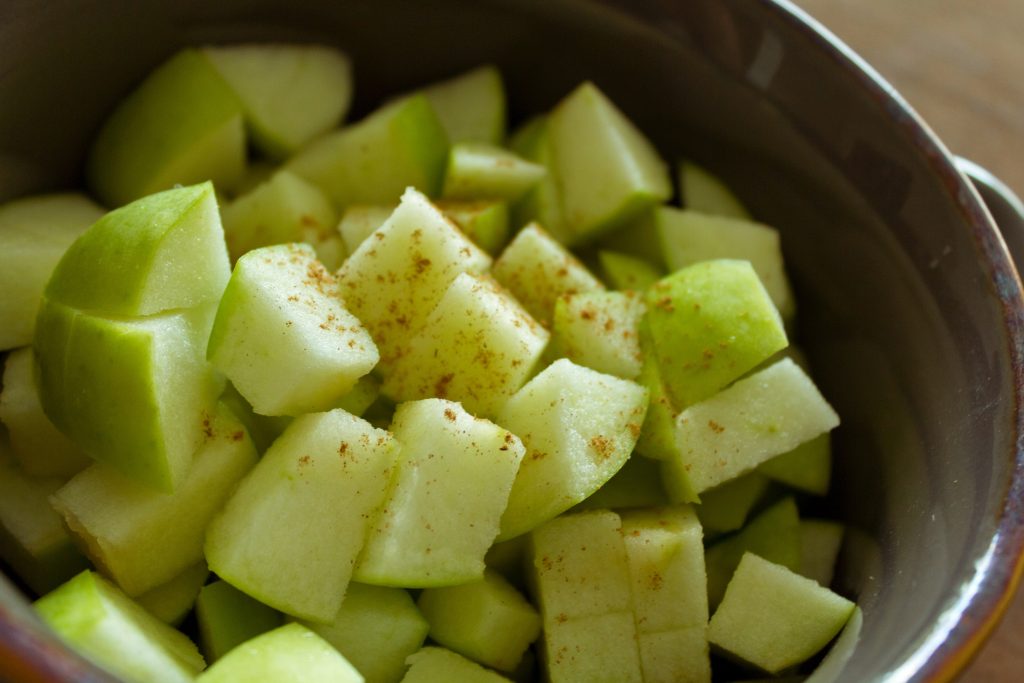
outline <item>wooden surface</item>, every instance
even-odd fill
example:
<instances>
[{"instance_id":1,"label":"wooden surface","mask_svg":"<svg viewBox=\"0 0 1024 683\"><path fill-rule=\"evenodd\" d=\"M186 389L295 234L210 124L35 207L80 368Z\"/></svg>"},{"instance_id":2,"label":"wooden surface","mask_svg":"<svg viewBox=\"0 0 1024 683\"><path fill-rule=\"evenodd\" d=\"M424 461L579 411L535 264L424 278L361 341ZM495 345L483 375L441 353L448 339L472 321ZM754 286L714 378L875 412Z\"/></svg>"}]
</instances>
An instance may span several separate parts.
<instances>
[{"instance_id":1,"label":"wooden surface","mask_svg":"<svg viewBox=\"0 0 1024 683\"><path fill-rule=\"evenodd\" d=\"M1024 195L1024 0L794 0L862 56L900 92L955 154L970 158L996 174L1019 195ZM1007 683L1024 681L1024 590L1015 597L999 628L960 679L961 683Z\"/></svg>"}]
</instances>

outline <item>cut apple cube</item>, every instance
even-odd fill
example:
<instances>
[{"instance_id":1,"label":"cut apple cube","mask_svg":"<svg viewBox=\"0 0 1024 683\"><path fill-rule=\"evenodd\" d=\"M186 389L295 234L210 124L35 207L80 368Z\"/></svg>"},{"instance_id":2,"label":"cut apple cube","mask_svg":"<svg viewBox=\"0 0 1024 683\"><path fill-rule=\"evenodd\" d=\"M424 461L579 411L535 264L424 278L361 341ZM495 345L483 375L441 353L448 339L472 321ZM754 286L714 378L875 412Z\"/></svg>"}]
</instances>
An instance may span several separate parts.
<instances>
[{"instance_id":1,"label":"cut apple cube","mask_svg":"<svg viewBox=\"0 0 1024 683\"><path fill-rule=\"evenodd\" d=\"M50 506L49 497L64 484L60 478L36 478L27 476L6 456L0 459L0 557L30 589L41 595L53 589L88 567L88 563L75 546L60 517ZM0 456L6 446L0 439Z\"/></svg>"},{"instance_id":2,"label":"cut apple cube","mask_svg":"<svg viewBox=\"0 0 1024 683\"><path fill-rule=\"evenodd\" d=\"M88 160L87 177L100 200L109 207L117 207L144 196L173 187L211 180L219 187L230 187L242 177L245 168L246 144L241 105L232 89L198 50L188 49L181 51L150 73L142 83L120 103L105 122L94 143Z\"/></svg>"},{"instance_id":3,"label":"cut apple cube","mask_svg":"<svg viewBox=\"0 0 1024 683\"><path fill-rule=\"evenodd\" d=\"M817 582L820 586L829 587L832 581L837 558L841 549L845 528L841 523L823 519L802 519L800 523L799 533L800 541L800 561L797 569L798 573Z\"/></svg>"},{"instance_id":4,"label":"cut apple cube","mask_svg":"<svg viewBox=\"0 0 1024 683\"><path fill-rule=\"evenodd\" d=\"M201 646L208 663L213 664L239 645L264 633L274 630L282 625L282 614L247 595L224 581L219 580L203 587L196 601L195 611Z\"/></svg>"},{"instance_id":5,"label":"cut apple cube","mask_svg":"<svg viewBox=\"0 0 1024 683\"><path fill-rule=\"evenodd\" d=\"M623 466L633 449L646 411L647 392L637 384L578 366L564 358L552 364L531 380L508 401L496 420L521 437L527 451L515 480L507 507L502 517L500 539L505 540L529 531L593 494Z\"/></svg>"},{"instance_id":6,"label":"cut apple cube","mask_svg":"<svg viewBox=\"0 0 1024 683\"><path fill-rule=\"evenodd\" d=\"M544 351L549 335L510 295L488 278L463 273L458 275L428 317L419 332L409 339L404 355L397 359L382 387L384 393L397 401L439 397L461 402L469 412L482 417L493 417L530 376Z\"/></svg>"},{"instance_id":7,"label":"cut apple cube","mask_svg":"<svg viewBox=\"0 0 1024 683\"><path fill-rule=\"evenodd\" d=\"M683 471L697 494L747 472L764 462L836 427L840 419L806 374L791 360L786 358L737 382L710 398L686 409L678 416L676 438L680 450L679 457L669 460L669 477L674 477L670 470Z\"/></svg>"},{"instance_id":8,"label":"cut apple cube","mask_svg":"<svg viewBox=\"0 0 1024 683\"><path fill-rule=\"evenodd\" d=\"M233 262L247 252L260 247L293 242L306 242L313 245L324 242L337 226L337 216L329 200L320 189L290 172L280 171L224 208L222 214L226 242Z\"/></svg>"},{"instance_id":9,"label":"cut apple cube","mask_svg":"<svg viewBox=\"0 0 1024 683\"><path fill-rule=\"evenodd\" d=\"M638 292L643 292L648 288L664 277L664 272L658 267L646 260L627 254L609 250L600 250L597 255L605 282L614 290L630 290Z\"/></svg>"},{"instance_id":10,"label":"cut apple cube","mask_svg":"<svg viewBox=\"0 0 1024 683\"><path fill-rule=\"evenodd\" d=\"M661 373L646 317L641 319L638 329L639 341L642 360L640 373L636 381L647 388L649 393L649 405L637 444L637 452L646 457L657 460L665 460L678 459L679 448L676 442L676 419L679 412L674 405ZM680 476L666 481L665 486L674 502L695 502L696 496L684 473L680 468Z\"/></svg>"},{"instance_id":11,"label":"cut apple cube","mask_svg":"<svg viewBox=\"0 0 1024 683\"><path fill-rule=\"evenodd\" d=\"M756 470L727 481L701 494L700 503L696 508L697 513L703 527L712 534L734 531L743 527L749 513L768 491L770 481Z\"/></svg>"},{"instance_id":12,"label":"cut apple cube","mask_svg":"<svg viewBox=\"0 0 1024 683\"><path fill-rule=\"evenodd\" d=\"M377 364L379 354L373 340L360 322L342 305L337 280L317 261L313 248L302 243L259 248L240 258L221 301L210 337L207 355L216 368L223 372L259 415L295 415L329 409Z\"/></svg>"},{"instance_id":13,"label":"cut apple cube","mask_svg":"<svg viewBox=\"0 0 1024 683\"><path fill-rule=\"evenodd\" d=\"M178 627L192 609L200 592L210 574L205 561L200 561L174 578L136 597L135 601L149 612L165 623Z\"/></svg>"},{"instance_id":14,"label":"cut apple cube","mask_svg":"<svg viewBox=\"0 0 1024 683\"><path fill-rule=\"evenodd\" d=\"M559 185L551 170L554 164L548 116L539 116L527 122L514 134L509 142L509 148L518 155L547 169L548 173L521 198L512 206L512 217L514 225L521 226L534 222L544 227L558 242L568 245L571 235L563 219Z\"/></svg>"},{"instance_id":15,"label":"cut apple cube","mask_svg":"<svg viewBox=\"0 0 1024 683\"><path fill-rule=\"evenodd\" d=\"M91 457L117 469L127 476L160 491L170 492L187 477L194 453L204 439L203 420L212 413L223 384L205 360L205 345L213 317L211 308L133 319L112 319L89 315L44 299L40 314L34 349L40 365L40 398L47 415Z\"/></svg>"},{"instance_id":16,"label":"cut apple cube","mask_svg":"<svg viewBox=\"0 0 1024 683\"><path fill-rule=\"evenodd\" d=\"M496 200L479 200L477 201L438 201L437 206L470 240L490 255L495 255L504 247L509 235L509 211L507 202Z\"/></svg>"},{"instance_id":17,"label":"cut apple cube","mask_svg":"<svg viewBox=\"0 0 1024 683\"><path fill-rule=\"evenodd\" d=\"M552 683L575 683L581 681L592 683L640 683L644 680L632 611L605 614L576 619L558 620L545 625L543 659L546 671L546 679Z\"/></svg>"},{"instance_id":18,"label":"cut apple cube","mask_svg":"<svg viewBox=\"0 0 1024 683\"><path fill-rule=\"evenodd\" d=\"M709 630L711 642L741 660L774 674L807 660L828 644L840 631L855 610L855 604L784 567L763 559L752 553L747 553L742 559L719 607L710 621Z\"/></svg>"},{"instance_id":19,"label":"cut apple cube","mask_svg":"<svg viewBox=\"0 0 1024 683\"><path fill-rule=\"evenodd\" d=\"M303 625L317 633L346 657L364 677L367 683L399 683L406 671L406 659L422 648L430 627L406 589L367 585L353 582L349 586L341 607L333 622L325 624L303 621Z\"/></svg>"},{"instance_id":20,"label":"cut apple cube","mask_svg":"<svg viewBox=\"0 0 1024 683\"><path fill-rule=\"evenodd\" d=\"M385 105L362 120L316 140L288 160L284 167L323 189L340 210L354 204L389 204L397 201L407 187L416 187L429 196L438 196L442 186L448 151L448 140L444 129L428 99L422 95L416 95Z\"/></svg>"},{"instance_id":21,"label":"cut apple cube","mask_svg":"<svg viewBox=\"0 0 1024 683\"><path fill-rule=\"evenodd\" d=\"M205 552L210 568L221 578L264 603L293 616L326 623L336 616L366 534L387 494L400 446L391 435L341 410L298 416L272 445L207 528Z\"/></svg>"},{"instance_id":22,"label":"cut apple cube","mask_svg":"<svg viewBox=\"0 0 1024 683\"><path fill-rule=\"evenodd\" d=\"M311 681L321 681L335 683L364 683L364 678L337 650L313 632L298 623L290 623L260 635L239 645L214 663L196 679L196 683L236 683L241 680L250 683L305 683Z\"/></svg>"},{"instance_id":23,"label":"cut apple cube","mask_svg":"<svg viewBox=\"0 0 1024 683\"><path fill-rule=\"evenodd\" d=\"M190 683L206 665L196 647L185 635L159 620L126 596L121 591L94 572L85 571L34 603L35 609L44 622L62 639L76 650L112 673L129 681L140 683Z\"/></svg>"},{"instance_id":24,"label":"cut apple cube","mask_svg":"<svg viewBox=\"0 0 1024 683\"><path fill-rule=\"evenodd\" d=\"M724 259L701 262L675 272L652 286L646 293L647 312L646 319L660 373L674 405L681 409L708 398L785 347L788 342L781 318L754 270L748 262Z\"/></svg>"},{"instance_id":25,"label":"cut apple cube","mask_svg":"<svg viewBox=\"0 0 1024 683\"><path fill-rule=\"evenodd\" d=\"M29 347L13 351L7 356L3 371L2 390L0 394L0 421L7 428L11 449L25 473L39 477L56 476L70 477L83 469L92 462L84 452L54 426L44 412L39 397L34 374L34 354Z\"/></svg>"},{"instance_id":26,"label":"cut apple cube","mask_svg":"<svg viewBox=\"0 0 1024 683\"><path fill-rule=\"evenodd\" d=\"M796 309L792 293L784 268L779 233L774 228L748 220L718 216L667 207L659 207L655 212L658 235L669 270L674 271L702 261L725 258L749 261L784 319L791 318Z\"/></svg>"},{"instance_id":27,"label":"cut apple cube","mask_svg":"<svg viewBox=\"0 0 1024 683\"><path fill-rule=\"evenodd\" d=\"M230 266L213 186L209 182L147 196L107 214L81 235L67 250L54 271L45 291L46 299L95 314L130 317L151 315L201 307L219 299L230 276Z\"/></svg>"},{"instance_id":28,"label":"cut apple cube","mask_svg":"<svg viewBox=\"0 0 1024 683\"><path fill-rule=\"evenodd\" d=\"M473 142L500 144L505 136L506 100L504 87L500 71L494 65L483 65L453 78L425 87L422 92L430 102L452 143Z\"/></svg>"},{"instance_id":29,"label":"cut apple cube","mask_svg":"<svg viewBox=\"0 0 1024 683\"><path fill-rule=\"evenodd\" d=\"M717 177L702 167L690 161L681 161L678 166L679 190L682 205L687 209L707 214L749 220L750 214L733 192Z\"/></svg>"},{"instance_id":30,"label":"cut apple cube","mask_svg":"<svg viewBox=\"0 0 1024 683\"><path fill-rule=\"evenodd\" d=\"M463 272L481 273L491 266L491 258L463 235L422 193L410 188L403 196L400 205L382 225L353 252L338 273L342 297L346 306L369 330L381 353L381 370L386 374L395 360L403 354L410 337L418 331L456 277Z\"/></svg>"},{"instance_id":31,"label":"cut apple cube","mask_svg":"<svg viewBox=\"0 0 1024 683\"><path fill-rule=\"evenodd\" d=\"M35 324L37 309L48 279L67 248L91 225L102 217L104 210L84 195L76 193L31 196L12 201L0 206L0 289L4 294L0 301L0 351L31 344Z\"/></svg>"},{"instance_id":32,"label":"cut apple cube","mask_svg":"<svg viewBox=\"0 0 1024 683\"><path fill-rule=\"evenodd\" d=\"M409 668L401 683L446 683L458 681L458 683L509 683L509 679L485 668L458 654L444 648L432 646L423 648L406 659Z\"/></svg>"},{"instance_id":33,"label":"cut apple cube","mask_svg":"<svg viewBox=\"0 0 1024 683\"><path fill-rule=\"evenodd\" d=\"M514 671L530 644L540 635L542 619L527 599L496 572L488 571L481 580L456 586L426 589L421 594L417 603L430 627L429 633L432 640L483 665L506 672Z\"/></svg>"},{"instance_id":34,"label":"cut apple cube","mask_svg":"<svg viewBox=\"0 0 1024 683\"><path fill-rule=\"evenodd\" d=\"M604 373L627 379L636 379L641 372L642 360L639 337L639 323L646 310L641 296L634 292L618 292L592 291L562 296L555 304L552 346L561 354L576 363Z\"/></svg>"},{"instance_id":35,"label":"cut apple cube","mask_svg":"<svg viewBox=\"0 0 1024 683\"><path fill-rule=\"evenodd\" d=\"M515 296L532 316L546 326L550 326L558 297L584 292L604 290L604 286L576 257L537 224L531 224L520 231L495 262L492 269L493 276Z\"/></svg>"},{"instance_id":36,"label":"cut apple cube","mask_svg":"<svg viewBox=\"0 0 1024 683\"><path fill-rule=\"evenodd\" d=\"M831 478L831 444L830 433L826 432L797 446L792 450L767 460L757 468L760 473L774 480L797 489L821 496L827 495Z\"/></svg>"},{"instance_id":37,"label":"cut apple cube","mask_svg":"<svg viewBox=\"0 0 1024 683\"><path fill-rule=\"evenodd\" d=\"M353 85L350 61L346 55L335 48L322 45L258 44L238 44L205 48L201 51L238 97L255 145L271 158L282 159L295 152L306 143L339 124L347 112L351 101Z\"/></svg>"},{"instance_id":38,"label":"cut apple cube","mask_svg":"<svg viewBox=\"0 0 1024 683\"><path fill-rule=\"evenodd\" d=\"M477 200L484 199L500 199L513 201L521 197L548 173L545 167L528 161L501 147L479 143L459 143L453 145L450 150L442 194L446 199Z\"/></svg>"},{"instance_id":39,"label":"cut apple cube","mask_svg":"<svg viewBox=\"0 0 1024 683\"><path fill-rule=\"evenodd\" d=\"M136 596L169 581L202 559L204 534L209 521L232 492L236 484L256 463L257 454L242 425L225 408L204 419L205 441L196 454L186 477L171 496L164 494L123 476L114 469L97 464L79 474L53 495L53 505L99 569L131 596Z\"/></svg>"},{"instance_id":40,"label":"cut apple cube","mask_svg":"<svg viewBox=\"0 0 1024 683\"><path fill-rule=\"evenodd\" d=\"M395 210L394 206L355 204L346 208L338 225L338 229L348 254L353 254L362 242L385 223Z\"/></svg>"},{"instance_id":41,"label":"cut apple cube","mask_svg":"<svg viewBox=\"0 0 1024 683\"><path fill-rule=\"evenodd\" d=\"M498 534L499 521L525 450L516 435L488 421L471 416L458 404L436 398L400 404L390 430L403 446L393 488L376 523L369 532L353 578L358 581L373 584L415 587L454 585L481 578L484 571L484 556Z\"/></svg>"},{"instance_id":42,"label":"cut apple cube","mask_svg":"<svg viewBox=\"0 0 1024 683\"><path fill-rule=\"evenodd\" d=\"M571 233L570 244L579 244L631 219L646 209L671 197L672 189L667 167L651 144L626 116L592 83L586 81L563 99L550 114L549 122L554 165L552 171L560 185L563 217Z\"/></svg>"}]
</instances>

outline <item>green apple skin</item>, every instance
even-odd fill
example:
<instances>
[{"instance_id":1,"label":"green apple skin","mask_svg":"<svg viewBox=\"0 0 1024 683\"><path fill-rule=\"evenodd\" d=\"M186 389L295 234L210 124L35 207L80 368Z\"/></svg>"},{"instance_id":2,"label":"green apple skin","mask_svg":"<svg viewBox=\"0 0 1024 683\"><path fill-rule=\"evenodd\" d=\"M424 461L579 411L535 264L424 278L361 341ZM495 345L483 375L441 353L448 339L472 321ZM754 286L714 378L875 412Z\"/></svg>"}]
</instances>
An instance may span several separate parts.
<instances>
[{"instance_id":1,"label":"green apple skin","mask_svg":"<svg viewBox=\"0 0 1024 683\"><path fill-rule=\"evenodd\" d=\"M118 105L104 124L94 143L88 159L87 178L97 196L109 207L116 208L136 199L175 186L211 180L220 187L229 187L243 176L245 165L245 134L241 106L233 91L206 59L196 50L185 48L156 69Z\"/></svg>"}]
</instances>

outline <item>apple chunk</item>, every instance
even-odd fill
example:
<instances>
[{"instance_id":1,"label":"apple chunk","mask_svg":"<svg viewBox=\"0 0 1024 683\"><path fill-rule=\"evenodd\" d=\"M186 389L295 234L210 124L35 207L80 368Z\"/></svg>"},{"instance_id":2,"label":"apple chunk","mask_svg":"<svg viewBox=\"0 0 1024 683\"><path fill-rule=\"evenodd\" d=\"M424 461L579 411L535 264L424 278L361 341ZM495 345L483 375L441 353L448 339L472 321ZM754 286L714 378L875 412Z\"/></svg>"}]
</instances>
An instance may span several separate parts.
<instances>
[{"instance_id":1,"label":"apple chunk","mask_svg":"<svg viewBox=\"0 0 1024 683\"><path fill-rule=\"evenodd\" d=\"M208 527L204 551L210 568L221 578L268 605L293 616L326 623L332 621L340 607L359 551L388 491L400 444L388 433L340 409L297 417L271 446Z\"/></svg>"},{"instance_id":2,"label":"apple chunk","mask_svg":"<svg viewBox=\"0 0 1024 683\"><path fill-rule=\"evenodd\" d=\"M88 161L87 174L89 182L102 202L111 207L117 207L136 199L180 184L184 185L210 180L220 186L228 187L241 179L245 166L245 133L241 106L233 91L213 67L196 49L184 49L152 72L141 84L121 102L105 122L94 143Z\"/></svg>"},{"instance_id":3,"label":"apple chunk","mask_svg":"<svg viewBox=\"0 0 1024 683\"><path fill-rule=\"evenodd\" d=\"M304 244L288 244L261 248L248 253L239 260L220 304L207 349L208 358L232 383L259 415L295 415L328 409L372 369L379 359L377 347L359 321L342 306L337 281L317 260L312 247Z\"/></svg>"}]
</instances>

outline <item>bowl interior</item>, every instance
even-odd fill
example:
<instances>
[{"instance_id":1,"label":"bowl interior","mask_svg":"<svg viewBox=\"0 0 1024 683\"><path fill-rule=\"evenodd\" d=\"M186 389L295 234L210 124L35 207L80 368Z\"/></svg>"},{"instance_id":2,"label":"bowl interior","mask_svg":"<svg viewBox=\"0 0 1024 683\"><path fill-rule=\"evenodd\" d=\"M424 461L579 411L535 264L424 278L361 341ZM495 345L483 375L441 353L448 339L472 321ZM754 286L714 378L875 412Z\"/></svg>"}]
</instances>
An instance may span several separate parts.
<instances>
[{"instance_id":1,"label":"bowl interior","mask_svg":"<svg viewBox=\"0 0 1024 683\"><path fill-rule=\"evenodd\" d=\"M839 680L864 682L894 671L920 679L947 675L955 654L983 629L1020 548L1020 525L997 532L1016 460L1020 389L1020 285L982 209L935 142L890 94L787 8L774 2L724 3L712 0L649 3L517 0L418 2L411 0L276 3L270 0L95 2L7 2L0 37L0 199L78 184L84 152L104 115L145 73L182 45L269 39L337 43L352 56L356 73L356 117L385 96L490 60L503 68L515 121L548 108L582 79L592 79L651 136L666 158L688 157L723 175L760 219L778 227L799 303L797 340L808 351L817 381L844 419L835 437L836 469L831 509L852 525L842 557L839 587L857 597L866 614L861 641Z\"/></svg>"}]
</instances>

